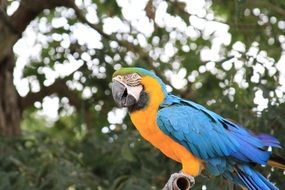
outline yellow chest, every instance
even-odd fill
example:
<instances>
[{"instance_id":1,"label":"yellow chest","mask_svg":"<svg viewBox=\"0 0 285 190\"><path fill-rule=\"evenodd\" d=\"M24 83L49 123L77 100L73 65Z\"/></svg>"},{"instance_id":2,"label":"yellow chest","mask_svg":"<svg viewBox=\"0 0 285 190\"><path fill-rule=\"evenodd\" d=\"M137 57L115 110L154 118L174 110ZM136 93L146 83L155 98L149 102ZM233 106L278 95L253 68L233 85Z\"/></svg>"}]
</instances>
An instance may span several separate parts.
<instances>
[{"instance_id":1,"label":"yellow chest","mask_svg":"<svg viewBox=\"0 0 285 190\"><path fill-rule=\"evenodd\" d=\"M142 80L142 84L144 85L145 89L149 96L149 100L148 104L145 109L140 110L134 112L130 114L131 119L133 123L139 132L142 136L144 138L156 147L169 157L179 162L178 156L176 156L175 151L174 144L178 144L174 142L171 138L164 134L159 128L156 121L158 109L159 106L164 100L165 95L164 95L160 85L157 81L150 77L144 77ZM168 146L172 144L172 147Z\"/></svg>"},{"instance_id":2,"label":"yellow chest","mask_svg":"<svg viewBox=\"0 0 285 190\"><path fill-rule=\"evenodd\" d=\"M150 142L151 144L157 148L167 156L179 162L180 162L179 154L178 156L177 154L178 149L177 147L182 145L180 145L174 141L169 137L162 132L157 125L156 121L157 111L157 109L155 113L155 110L148 109L146 110L140 111L130 114L131 118L132 121L135 126L143 138Z\"/></svg>"},{"instance_id":3,"label":"yellow chest","mask_svg":"<svg viewBox=\"0 0 285 190\"><path fill-rule=\"evenodd\" d=\"M197 176L204 167L202 161L198 159L194 156L184 147L172 139L161 131L158 126L156 121L157 115L157 109L150 109L152 108L139 111L130 114L131 119L133 123L139 132L142 136L144 138L157 148L163 153L170 158L178 162L182 162L182 170L183 172L193 176Z\"/></svg>"},{"instance_id":4,"label":"yellow chest","mask_svg":"<svg viewBox=\"0 0 285 190\"><path fill-rule=\"evenodd\" d=\"M164 100L165 96L162 91L159 83L150 77L143 77L142 82L145 88L145 92L148 93L149 97L148 105L143 109L135 111L130 114L131 119L133 123L139 132L142 136L144 138L166 155L172 159L182 163L183 166L182 171L193 176L198 175L200 171L203 166L202 161L198 159L194 156L184 147L175 141L165 134L159 128L157 124L157 115L159 106Z\"/></svg>"}]
</instances>

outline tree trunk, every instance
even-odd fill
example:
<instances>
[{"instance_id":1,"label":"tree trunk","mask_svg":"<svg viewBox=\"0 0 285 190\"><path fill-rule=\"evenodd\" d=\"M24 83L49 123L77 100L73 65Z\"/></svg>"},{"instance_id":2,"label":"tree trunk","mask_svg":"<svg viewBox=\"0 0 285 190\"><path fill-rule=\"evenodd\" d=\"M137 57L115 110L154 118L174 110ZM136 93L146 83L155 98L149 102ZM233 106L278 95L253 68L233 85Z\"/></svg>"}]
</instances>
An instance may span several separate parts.
<instances>
[{"instance_id":1,"label":"tree trunk","mask_svg":"<svg viewBox=\"0 0 285 190\"><path fill-rule=\"evenodd\" d=\"M20 5L18 9L10 16L6 15L6 10L7 0L0 0L0 136L8 137L12 137L19 136L21 132L20 128L20 124L21 114L22 110L21 99L17 92L13 83L13 71L15 63L12 48L17 41L21 36L22 32L26 29L27 25L39 14L45 9L52 9L58 6L64 6L69 7L74 4L73 0L36 0L24 0L20 1Z\"/></svg>"},{"instance_id":2,"label":"tree trunk","mask_svg":"<svg viewBox=\"0 0 285 190\"><path fill-rule=\"evenodd\" d=\"M14 59L12 49L11 47L10 53L0 62L0 135L6 137L12 137L19 136L20 134L20 126L21 112L21 108L18 95L14 85L13 82L13 77Z\"/></svg>"}]
</instances>

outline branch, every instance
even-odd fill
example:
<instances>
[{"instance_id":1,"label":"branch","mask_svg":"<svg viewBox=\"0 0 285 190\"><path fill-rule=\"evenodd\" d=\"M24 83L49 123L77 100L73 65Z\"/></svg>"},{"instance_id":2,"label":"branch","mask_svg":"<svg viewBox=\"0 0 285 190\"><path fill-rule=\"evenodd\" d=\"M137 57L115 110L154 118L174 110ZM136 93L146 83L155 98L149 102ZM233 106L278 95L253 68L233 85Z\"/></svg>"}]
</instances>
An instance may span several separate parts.
<instances>
[{"instance_id":1,"label":"branch","mask_svg":"<svg viewBox=\"0 0 285 190\"><path fill-rule=\"evenodd\" d=\"M92 116L92 112L90 112L90 105L86 103L76 91L70 90L66 84L66 80L64 79L57 79L53 84L47 87L41 88L39 92L35 93L31 93L31 92L25 97L21 98L21 105L23 110L33 106L36 101L42 101L43 98L50 95L55 94L57 94L59 98L60 97L67 97L69 100L69 104L75 107L75 108L78 112L82 112L83 122L85 123L88 130L92 129L93 125Z\"/></svg>"},{"instance_id":2,"label":"branch","mask_svg":"<svg viewBox=\"0 0 285 190\"><path fill-rule=\"evenodd\" d=\"M41 88L39 92L35 93L30 92L27 96L23 97L21 103L23 109L25 109L31 107L35 102L40 101L45 97L54 94L56 94L61 97L67 97L69 100L70 104L76 107L76 109L80 109L81 103L82 101L78 94L70 89L68 87L66 84L66 80L64 79L57 79L53 84L47 87L45 87Z\"/></svg>"},{"instance_id":3,"label":"branch","mask_svg":"<svg viewBox=\"0 0 285 190\"><path fill-rule=\"evenodd\" d=\"M190 18L190 16L194 16L200 19L202 19L209 22L214 22L222 24L230 25L230 24L221 20L217 20L216 18L212 19L208 19L207 17L202 17L197 14L192 14L186 11L185 7L185 3L177 1L177 0L173 1L169 1L170 5L175 9L176 9L178 13L176 14L178 15L182 13L183 14L185 14L189 16Z\"/></svg>"},{"instance_id":4,"label":"branch","mask_svg":"<svg viewBox=\"0 0 285 190\"><path fill-rule=\"evenodd\" d=\"M19 7L11 17L7 16L5 11L0 10L0 35L1 33L0 40L0 62L6 57L10 50L17 41L17 40L21 38L21 35L31 21L35 19L44 9L53 9L56 7L61 6L70 7L71 0L21 0Z\"/></svg>"},{"instance_id":5,"label":"branch","mask_svg":"<svg viewBox=\"0 0 285 190\"><path fill-rule=\"evenodd\" d=\"M192 188L194 186L195 182L195 181L194 177L187 175L181 172L179 173L175 173L171 175L168 181L162 190L188 190Z\"/></svg>"},{"instance_id":6,"label":"branch","mask_svg":"<svg viewBox=\"0 0 285 190\"><path fill-rule=\"evenodd\" d=\"M158 68L157 68L153 66L153 62L155 62L152 57L150 57L146 51L144 49L137 45L135 45L124 40L120 40L109 35L104 32L101 27L88 21L83 13L81 9L78 8L78 5L77 7L74 1L71 5L71 8L73 8L77 17L81 22L86 24L90 27L98 32L103 37L109 40L116 41L120 46L124 47L128 50L138 54L140 58L144 59L150 68L155 71L155 72L163 81L174 89L176 89L170 84L169 80L163 75L159 73L161 73Z\"/></svg>"},{"instance_id":7,"label":"branch","mask_svg":"<svg viewBox=\"0 0 285 190\"><path fill-rule=\"evenodd\" d=\"M91 129L95 126L94 125L92 118L92 114L91 109L93 104L89 102L91 101L92 103L92 99L102 99L107 97L104 93L94 94L92 98L91 99L87 100L86 100L81 97L81 93L75 90L71 90L66 84L67 80L69 80L75 72L79 71L83 72L86 68L86 64L84 64L64 78L58 78L52 85L45 87L47 86L41 86L41 88L39 92L35 93L30 92L29 94L24 97L20 97L21 106L22 110L26 109L33 106L35 102L40 101L42 101L44 97L54 94L55 94L59 97L64 97L68 98L69 102L70 105L74 106L77 111L77 112L81 112L81 115L83 119L83 121L86 125L87 129ZM93 84L100 87L100 85L108 86L109 85L105 84L106 80L104 79L97 79L92 81ZM107 104L109 103L104 103Z\"/></svg>"},{"instance_id":8,"label":"branch","mask_svg":"<svg viewBox=\"0 0 285 190\"><path fill-rule=\"evenodd\" d=\"M71 3L71 0L22 0L19 7L16 11L11 17L11 23L19 32L23 32L29 23L45 9L53 9L56 7L61 6L70 7Z\"/></svg>"},{"instance_id":9,"label":"branch","mask_svg":"<svg viewBox=\"0 0 285 190\"><path fill-rule=\"evenodd\" d=\"M246 1L246 6L248 7L250 6L255 8L256 7L261 7L265 8L269 10L271 10L283 17L285 17L285 7L281 5L278 5L280 6L274 4L270 1L265 1L253 0L249 0L251 1Z\"/></svg>"}]
</instances>

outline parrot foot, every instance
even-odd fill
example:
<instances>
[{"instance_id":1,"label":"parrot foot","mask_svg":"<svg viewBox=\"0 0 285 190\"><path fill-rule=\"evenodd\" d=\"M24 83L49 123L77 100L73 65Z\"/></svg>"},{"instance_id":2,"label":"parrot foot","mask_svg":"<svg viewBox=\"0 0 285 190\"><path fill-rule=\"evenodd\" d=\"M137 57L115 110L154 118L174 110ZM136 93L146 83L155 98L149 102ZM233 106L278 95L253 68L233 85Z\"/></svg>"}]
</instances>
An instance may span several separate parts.
<instances>
[{"instance_id":1,"label":"parrot foot","mask_svg":"<svg viewBox=\"0 0 285 190\"><path fill-rule=\"evenodd\" d=\"M184 172L178 172L180 173L175 173L171 175L167 183L162 190L188 190L195 185L195 181L194 177L191 176L183 173Z\"/></svg>"}]
</instances>

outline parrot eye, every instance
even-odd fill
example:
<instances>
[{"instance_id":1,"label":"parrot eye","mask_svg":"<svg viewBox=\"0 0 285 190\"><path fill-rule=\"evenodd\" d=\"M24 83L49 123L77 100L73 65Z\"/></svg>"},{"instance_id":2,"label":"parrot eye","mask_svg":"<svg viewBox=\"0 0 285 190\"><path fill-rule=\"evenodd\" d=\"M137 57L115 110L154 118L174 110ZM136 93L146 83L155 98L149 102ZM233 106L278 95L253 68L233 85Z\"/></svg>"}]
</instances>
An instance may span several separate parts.
<instances>
[{"instance_id":1,"label":"parrot eye","mask_svg":"<svg viewBox=\"0 0 285 190\"><path fill-rule=\"evenodd\" d=\"M132 86L132 87L140 85L141 79L140 75L137 74L137 73L133 73L131 74L125 75L125 78L124 78L126 82L126 83L128 86Z\"/></svg>"}]
</instances>

